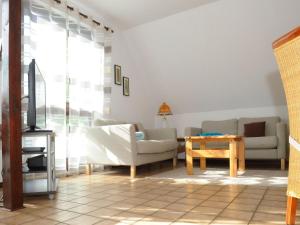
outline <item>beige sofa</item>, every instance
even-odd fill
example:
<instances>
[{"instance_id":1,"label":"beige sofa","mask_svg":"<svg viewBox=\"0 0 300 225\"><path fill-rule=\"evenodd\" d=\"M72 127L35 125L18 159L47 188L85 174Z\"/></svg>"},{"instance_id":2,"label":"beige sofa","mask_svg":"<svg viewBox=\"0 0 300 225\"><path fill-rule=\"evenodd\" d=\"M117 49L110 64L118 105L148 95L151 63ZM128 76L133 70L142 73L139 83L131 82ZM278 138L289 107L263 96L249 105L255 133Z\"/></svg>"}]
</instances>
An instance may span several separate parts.
<instances>
[{"instance_id":1,"label":"beige sofa","mask_svg":"<svg viewBox=\"0 0 300 225\"><path fill-rule=\"evenodd\" d=\"M281 169L285 169L285 162L287 155L286 149L287 143L287 133L286 126L279 117L262 117L260 118L247 118L233 119L221 121L202 121L202 128L188 127L185 130L185 136L191 136L196 135L200 133L207 132L219 132L225 134L237 134L243 136L244 132L244 124L255 122L259 122L266 121L265 136L263 137L245 137L245 151L246 159L281 159ZM209 148L218 148L229 147L224 144L210 143Z\"/></svg>"},{"instance_id":2,"label":"beige sofa","mask_svg":"<svg viewBox=\"0 0 300 225\"><path fill-rule=\"evenodd\" d=\"M176 166L177 152L178 143L177 142L177 134L176 129L171 128L157 129L144 129L141 123L137 124L139 131L145 132L145 140L136 141L135 126L132 124L123 124L105 125L98 121L94 127L86 128L81 129L80 134L81 142L85 151L87 163L91 164L114 165L125 165L131 167L131 177L135 177L136 173L136 166L169 159L173 159L174 166Z\"/></svg>"}]
</instances>

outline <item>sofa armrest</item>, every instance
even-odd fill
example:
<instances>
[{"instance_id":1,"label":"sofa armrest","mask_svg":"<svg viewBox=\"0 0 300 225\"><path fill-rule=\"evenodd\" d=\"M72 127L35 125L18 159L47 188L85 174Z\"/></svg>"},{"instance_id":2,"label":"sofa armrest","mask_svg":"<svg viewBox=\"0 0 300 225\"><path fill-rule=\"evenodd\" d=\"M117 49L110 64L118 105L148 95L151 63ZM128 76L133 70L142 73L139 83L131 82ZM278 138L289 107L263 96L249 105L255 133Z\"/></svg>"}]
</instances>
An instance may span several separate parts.
<instances>
[{"instance_id":1,"label":"sofa armrest","mask_svg":"<svg viewBox=\"0 0 300 225\"><path fill-rule=\"evenodd\" d=\"M159 129L145 129L145 134L147 139L150 140L156 140L173 139L177 139L177 132L176 128L163 128Z\"/></svg>"},{"instance_id":2,"label":"sofa armrest","mask_svg":"<svg viewBox=\"0 0 300 225\"><path fill-rule=\"evenodd\" d=\"M110 125L93 127L89 127L81 128L78 138L80 139L82 144L82 148L85 152L86 158L89 163L97 163L107 165L134 165L136 161L137 150L136 149L136 141L135 130L134 125L130 124L121 124L117 125Z\"/></svg>"},{"instance_id":3,"label":"sofa armrest","mask_svg":"<svg viewBox=\"0 0 300 225\"><path fill-rule=\"evenodd\" d=\"M276 132L278 139L278 158L285 159L286 159L287 155L287 150L286 152L287 146L287 128L285 123L281 122L276 124Z\"/></svg>"},{"instance_id":4,"label":"sofa armrest","mask_svg":"<svg viewBox=\"0 0 300 225\"><path fill-rule=\"evenodd\" d=\"M194 136L200 133L202 133L202 128L190 127L186 127L184 133L185 136Z\"/></svg>"}]
</instances>

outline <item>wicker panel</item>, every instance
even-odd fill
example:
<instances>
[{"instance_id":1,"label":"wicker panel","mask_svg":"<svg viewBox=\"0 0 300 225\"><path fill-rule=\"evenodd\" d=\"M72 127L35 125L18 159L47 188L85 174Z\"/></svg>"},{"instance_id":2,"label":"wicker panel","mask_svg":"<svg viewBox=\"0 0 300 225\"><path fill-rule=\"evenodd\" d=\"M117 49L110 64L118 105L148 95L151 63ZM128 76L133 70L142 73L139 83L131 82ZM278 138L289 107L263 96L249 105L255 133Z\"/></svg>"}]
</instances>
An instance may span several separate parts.
<instances>
[{"instance_id":1,"label":"wicker panel","mask_svg":"<svg viewBox=\"0 0 300 225\"><path fill-rule=\"evenodd\" d=\"M281 79L282 79L286 96L289 116L290 135L298 142L300 142L300 36L299 36L274 49L275 54L281 75ZM287 195L294 197L300 198L300 152L294 148L290 146L289 170L288 189Z\"/></svg>"}]
</instances>

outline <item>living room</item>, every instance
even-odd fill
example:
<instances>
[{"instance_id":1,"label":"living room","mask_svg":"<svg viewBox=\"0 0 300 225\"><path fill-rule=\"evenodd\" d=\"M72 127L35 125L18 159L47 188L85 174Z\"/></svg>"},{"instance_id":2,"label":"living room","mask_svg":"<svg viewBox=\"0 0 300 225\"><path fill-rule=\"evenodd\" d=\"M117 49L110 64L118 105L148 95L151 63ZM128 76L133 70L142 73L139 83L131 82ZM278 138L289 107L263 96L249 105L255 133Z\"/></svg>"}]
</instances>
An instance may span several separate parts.
<instances>
[{"instance_id":1,"label":"living room","mask_svg":"<svg viewBox=\"0 0 300 225\"><path fill-rule=\"evenodd\" d=\"M296 224L300 218L296 211L300 191L298 158L299 90L298 48L300 2L296 0L188 0L91 0L87 1L79 0L2 0L2 41L1 78L2 149L3 203L4 209L0 209L0 224L194 224ZM293 81L286 79L289 74L296 76Z\"/></svg>"}]
</instances>

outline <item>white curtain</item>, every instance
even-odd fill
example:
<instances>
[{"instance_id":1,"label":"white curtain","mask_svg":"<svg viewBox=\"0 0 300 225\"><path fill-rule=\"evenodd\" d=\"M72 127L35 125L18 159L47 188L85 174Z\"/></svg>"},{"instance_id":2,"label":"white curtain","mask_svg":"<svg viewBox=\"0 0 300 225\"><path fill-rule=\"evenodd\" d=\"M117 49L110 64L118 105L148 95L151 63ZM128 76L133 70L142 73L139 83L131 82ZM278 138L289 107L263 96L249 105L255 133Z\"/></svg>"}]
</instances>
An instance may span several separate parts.
<instances>
[{"instance_id":1,"label":"white curtain","mask_svg":"<svg viewBox=\"0 0 300 225\"><path fill-rule=\"evenodd\" d=\"M26 0L24 3L24 60L24 74L27 74L27 66L32 58L34 58L46 81L47 123L47 129L53 129L56 133L56 163L57 169L64 170L78 170L80 163L84 162L84 151L77 148L76 139L74 135L80 126L92 126L93 119L100 117L105 117L110 113L111 73L111 33L91 19L80 15L76 7L67 7L66 2L58 3L54 1Z\"/></svg>"}]
</instances>

